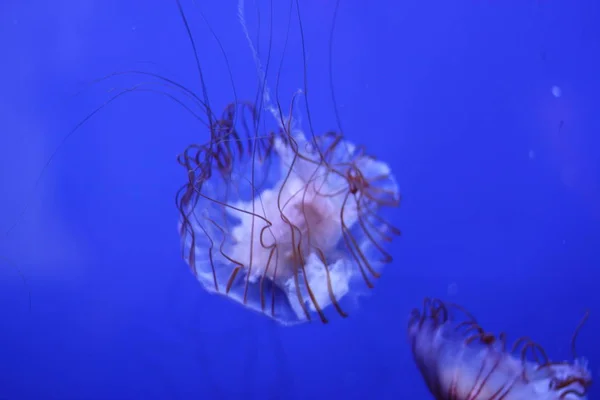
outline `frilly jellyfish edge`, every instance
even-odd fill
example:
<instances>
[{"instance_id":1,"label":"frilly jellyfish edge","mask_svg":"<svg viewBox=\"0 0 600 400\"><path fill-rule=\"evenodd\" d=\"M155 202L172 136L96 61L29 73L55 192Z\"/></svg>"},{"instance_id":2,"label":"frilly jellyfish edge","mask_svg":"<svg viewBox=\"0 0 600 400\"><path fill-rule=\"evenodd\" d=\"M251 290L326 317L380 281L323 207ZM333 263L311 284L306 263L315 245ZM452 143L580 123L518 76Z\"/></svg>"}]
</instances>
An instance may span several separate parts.
<instances>
[{"instance_id":1,"label":"frilly jellyfish edge","mask_svg":"<svg viewBox=\"0 0 600 400\"><path fill-rule=\"evenodd\" d=\"M585 359L577 356L575 345L577 335L587 318L587 312L576 329L571 340L572 361L552 362L546 352L539 344L526 337L517 338L510 346L505 333L493 334L484 330L470 313L460 306L435 299L425 299L422 310L414 309L409 319L408 334L413 357L430 391L436 399L506 400L541 399L584 399L592 382L591 373Z\"/></svg>"}]
</instances>

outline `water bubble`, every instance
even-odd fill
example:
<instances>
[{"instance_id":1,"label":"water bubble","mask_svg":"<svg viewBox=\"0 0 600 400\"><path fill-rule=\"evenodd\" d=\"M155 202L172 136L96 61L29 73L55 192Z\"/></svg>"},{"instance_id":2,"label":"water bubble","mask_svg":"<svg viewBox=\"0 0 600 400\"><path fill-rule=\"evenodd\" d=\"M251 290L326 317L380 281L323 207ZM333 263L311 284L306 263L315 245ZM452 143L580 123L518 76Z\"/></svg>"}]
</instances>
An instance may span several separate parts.
<instances>
[{"instance_id":1,"label":"water bubble","mask_svg":"<svg viewBox=\"0 0 600 400\"><path fill-rule=\"evenodd\" d=\"M554 97L558 98L562 95L562 91L560 87L556 86L553 86L552 89L552 93L554 96Z\"/></svg>"},{"instance_id":2,"label":"water bubble","mask_svg":"<svg viewBox=\"0 0 600 400\"><path fill-rule=\"evenodd\" d=\"M449 296L453 296L457 294L458 292L458 284L453 282L448 285L448 290L447 288L448 294Z\"/></svg>"}]
</instances>

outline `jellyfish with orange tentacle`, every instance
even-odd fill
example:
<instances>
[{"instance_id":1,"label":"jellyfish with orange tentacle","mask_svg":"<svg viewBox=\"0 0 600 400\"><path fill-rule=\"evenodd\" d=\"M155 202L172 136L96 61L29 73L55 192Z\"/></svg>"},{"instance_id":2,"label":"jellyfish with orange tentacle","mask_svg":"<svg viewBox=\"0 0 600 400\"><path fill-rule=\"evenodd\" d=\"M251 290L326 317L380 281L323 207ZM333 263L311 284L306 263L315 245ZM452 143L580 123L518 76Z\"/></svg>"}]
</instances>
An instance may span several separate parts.
<instances>
[{"instance_id":1,"label":"jellyfish with orange tentacle","mask_svg":"<svg viewBox=\"0 0 600 400\"><path fill-rule=\"evenodd\" d=\"M330 132L308 139L290 120L277 132L258 133L254 119L256 112L251 104L231 104L220 119L216 121L212 138L207 144L190 146L180 157L180 163L186 168L187 182L177 198L181 216L180 229L186 261L206 290L226 295L285 324L311 320L316 315L323 322L327 322L326 309L333 307L340 316L347 316L340 301L345 297L353 297L352 286L358 283L370 288L379 275L381 266L392 259L381 243L390 242L397 231L378 214L380 208L398 206L398 189L388 165L367 154L363 149L347 141L341 133Z\"/></svg>"},{"instance_id":2,"label":"jellyfish with orange tentacle","mask_svg":"<svg viewBox=\"0 0 600 400\"><path fill-rule=\"evenodd\" d=\"M240 0L240 20L254 56L262 89L259 102L233 101L218 118L206 107L210 136L207 143L190 145L180 156L178 161L185 169L186 182L176 197L180 214L180 232L184 256L192 271L207 292L221 294L287 325L313 320L328 321L331 314L345 317L364 288L372 288L384 265L392 260L384 245L400 232L381 215L382 209L398 207L400 198L397 184L389 166L347 139L341 131L327 131L321 134L303 131L297 112L299 99L305 97L301 90L294 94L285 108L272 101L258 57L245 24L242 0Z\"/></svg>"},{"instance_id":3,"label":"jellyfish with orange tentacle","mask_svg":"<svg viewBox=\"0 0 600 400\"><path fill-rule=\"evenodd\" d=\"M505 333L495 334L485 331L471 314L460 306L435 299L425 299L422 309L414 309L409 319L408 334L414 359L431 393L439 400L532 400L585 399L592 380L586 359L576 356L575 343L578 332L587 318L587 313L575 331L571 343L573 360L562 362L551 361L546 352L541 346L527 337L520 338L509 345Z\"/></svg>"}]
</instances>

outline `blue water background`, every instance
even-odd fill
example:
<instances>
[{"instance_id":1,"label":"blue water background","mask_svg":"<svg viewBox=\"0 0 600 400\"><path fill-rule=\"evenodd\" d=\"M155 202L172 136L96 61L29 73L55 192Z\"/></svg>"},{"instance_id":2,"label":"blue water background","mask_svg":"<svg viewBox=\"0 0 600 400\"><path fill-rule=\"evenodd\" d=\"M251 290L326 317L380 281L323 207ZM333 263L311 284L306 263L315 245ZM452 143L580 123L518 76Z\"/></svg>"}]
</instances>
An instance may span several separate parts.
<instances>
[{"instance_id":1,"label":"blue water background","mask_svg":"<svg viewBox=\"0 0 600 400\"><path fill-rule=\"evenodd\" d=\"M68 132L84 117L110 97L109 89L130 86L147 79L132 76L90 87L88 81L116 70L144 69L170 76L200 93L198 76L189 42L174 1L148 2L133 0L22 2L10 0L0 3L0 188L0 226L4 232L17 220L18 226L0 240L2 260L0 291L0 399L430 399L411 357L406 337L407 315L426 296L436 296L465 305L491 331L506 331L514 338L527 334L540 342L554 359L570 358L569 339L586 308L592 313L578 340L578 351L590 358L593 376L600 381L600 302L598 281L600 225L600 6L594 1L341 1L334 43L334 84L346 135L392 165L403 194L402 207L388 215L404 234L391 248L394 260L360 308L349 319L284 328L227 300L204 293L181 259L174 194L187 177L175 158L189 143L207 141L207 132L178 105L153 93L133 93L99 112L62 146L34 191L37 175ZM226 51L239 97L254 99L257 78L250 53L236 17L236 1L182 1L198 44L211 102L218 110L233 98L224 55L197 10L201 9ZM307 52L309 94L316 130L336 128L329 93L328 40L335 0L303 0L301 6ZM281 90L285 105L293 91L303 86L299 36L294 31L285 60ZM273 38L274 58L280 61L288 1L277 1ZM250 29L256 29L255 2L247 2ZM266 2L262 2L263 30L266 26ZM561 87L561 97L553 96L552 86Z\"/></svg>"}]
</instances>

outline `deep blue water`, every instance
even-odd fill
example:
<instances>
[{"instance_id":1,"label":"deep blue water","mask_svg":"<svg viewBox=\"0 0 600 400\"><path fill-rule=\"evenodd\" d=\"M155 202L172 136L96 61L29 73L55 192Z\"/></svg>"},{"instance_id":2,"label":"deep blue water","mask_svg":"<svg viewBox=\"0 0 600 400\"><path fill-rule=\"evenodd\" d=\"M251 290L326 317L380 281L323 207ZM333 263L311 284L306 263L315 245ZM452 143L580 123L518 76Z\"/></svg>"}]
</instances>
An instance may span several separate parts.
<instances>
[{"instance_id":1,"label":"deep blue water","mask_svg":"<svg viewBox=\"0 0 600 400\"><path fill-rule=\"evenodd\" d=\"M600 149L600 6L592 0L575 2L513 1L341 1L332 52L334 84L346 135L391 165L400 185L404 203L388 216L404 233L390 248L394 260L369 296L349 318L285 328L224 298L205 294L181 258L174 195L187 178L175 158L188 144L207 141L208 133L179 106L163 96L146 92L132 93L103 109L60 146L73 127L117 90L146 80L132 75L90 86L89 81L117 70L147 69L176 79L199 93L201 89L191 47L174 0L150 3L133 0L22 2L7 0L0 5L0 188L0 227L4 233L17 221L16 227L0 240L2 260L0 296L0 399L322 399L431 399L411 356L405 332L408 314L426 296L441 297L467 307L489 331L506 331L514 338L528 334L543 345L553 359L569 359L569 338L586 309L592 313L576 344L589 360L594 378L600 379L599 329ZM239 96L254 100L257 84L252 58L236 17L236 1L182 1L197 42L211 102L218 109L233 99L229 74L222 51L201 16L201 10L224 48ZM301 0L312 117L319 130L331 129L335 122L329 93L329 36L335 0ZM281 92L288 96L303 85L301 43L296 33L291 39L281 75ZM274 12L273 53L281 59L288 1L278 1ZM262 44L266 43L268 2L261 0ZM256 2L246 1L251 30L256 28ZM36 187L35 181L58 146L58 151ZM597 386L590 390L590 399L600 392Z\"/></svg>"}]
</instances>

